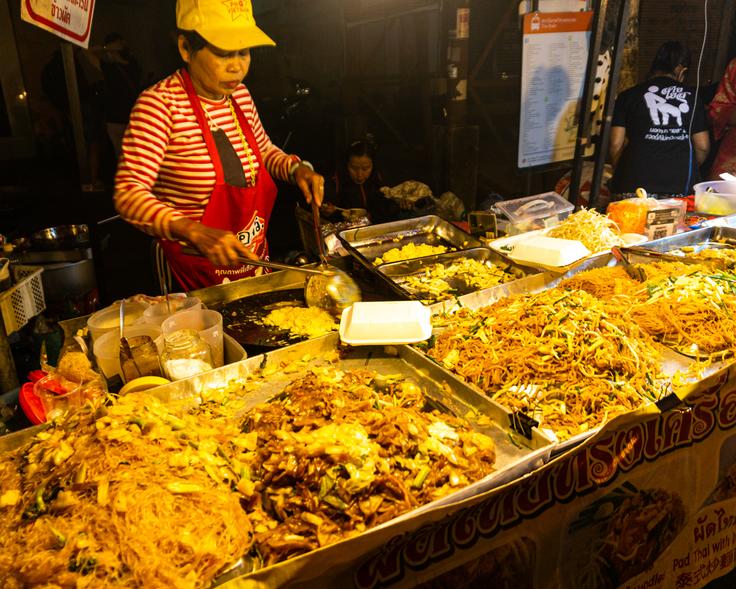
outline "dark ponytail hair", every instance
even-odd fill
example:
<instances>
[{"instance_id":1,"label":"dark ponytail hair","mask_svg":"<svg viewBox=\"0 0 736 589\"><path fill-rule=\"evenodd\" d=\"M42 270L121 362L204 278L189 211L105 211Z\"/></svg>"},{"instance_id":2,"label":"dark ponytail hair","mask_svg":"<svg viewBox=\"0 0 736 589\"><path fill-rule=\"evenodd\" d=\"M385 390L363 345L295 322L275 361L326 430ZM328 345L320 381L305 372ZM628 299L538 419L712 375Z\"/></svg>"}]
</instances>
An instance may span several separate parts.
<instances>
[{"instance_id":1,"label":"dark ponytail hair","mask_svg":"<svg viewBox=\"0 0 736 589\"><path fill-rule=\"evenodd\" d=\"M691 57L689 48L678 41L669 41L662 44L657 51L649 71L649 78L658 73L663 74L674 74L676 67L681 66L689 69Z\"/></svg>"}]
</instances>

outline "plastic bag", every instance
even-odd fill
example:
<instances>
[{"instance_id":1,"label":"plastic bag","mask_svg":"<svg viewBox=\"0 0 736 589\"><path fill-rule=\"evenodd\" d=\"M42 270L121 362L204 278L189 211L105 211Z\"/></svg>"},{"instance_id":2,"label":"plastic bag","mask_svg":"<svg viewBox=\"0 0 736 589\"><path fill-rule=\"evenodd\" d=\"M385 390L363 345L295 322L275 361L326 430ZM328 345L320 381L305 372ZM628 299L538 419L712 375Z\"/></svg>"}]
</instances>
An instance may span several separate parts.
<instances>
[{"instance_id":1,"label":"plastic bag","mask_svg":"<svg viewBox=\"0 0 736 589\"><path fill-rule=\"evenodd\" d=\"M385 186L380 189L384 196L395 200L404 201L412 205L422 199L433 196L431 189L424 183L417 181L410 180L393 187L389 187Z\"/></svg>"},{"instance_id":2,"label":"plastic bag","mask_svg":"<svg viewBox=\"0 0 736 589\"><path fill-rule=\"evenodd\" d=\"M465 211L464 203L452 192L444 192L439 198L435 200L435 205L437 214L446 219L452 221L460 220L463 218Z\"/></svg>"}]
</instances>

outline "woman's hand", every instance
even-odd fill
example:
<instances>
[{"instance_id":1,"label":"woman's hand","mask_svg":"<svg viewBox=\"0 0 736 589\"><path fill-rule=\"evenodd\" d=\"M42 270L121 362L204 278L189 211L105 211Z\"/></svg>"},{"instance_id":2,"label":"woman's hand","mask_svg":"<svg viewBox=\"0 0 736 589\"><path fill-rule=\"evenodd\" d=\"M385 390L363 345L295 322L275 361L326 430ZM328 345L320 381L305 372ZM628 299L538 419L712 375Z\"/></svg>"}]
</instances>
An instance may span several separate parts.
<instances>
[{"instance_id":1,"label":"woman's hand","mask_svg":"<svg viewBox=\"0 0 736 589\"><path fill-rule=\"evenodd\" d=\"M240 263L240 258L258 259L257 255L240 242L236 235L231 232L206 226L201 223L186 219L178 219L171 223L170 230L173 235L190 243L211 262L216 265L236 265Z\"/></svg>"},{"instance_id":2,"label":"woman's hand","mask_svg":"<svg viewBox=\"0 0 736 589\"><path fill-rule=\"evenodd\" d=\"M295 184L299 187L304 195L307 202L311 204L313 199L319 207L322 203L324 192L324 177L314 171L308 166L299 164L295 169L293 175Z\"/></svg>"}]
</instances>

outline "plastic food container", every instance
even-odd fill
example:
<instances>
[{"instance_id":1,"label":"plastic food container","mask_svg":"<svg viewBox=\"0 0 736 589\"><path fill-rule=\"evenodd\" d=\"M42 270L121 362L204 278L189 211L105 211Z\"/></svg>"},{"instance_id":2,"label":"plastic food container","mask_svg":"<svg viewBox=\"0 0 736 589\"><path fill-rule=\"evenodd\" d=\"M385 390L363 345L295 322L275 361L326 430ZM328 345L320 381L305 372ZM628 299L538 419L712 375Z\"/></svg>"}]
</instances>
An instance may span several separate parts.
<instances>
[{"instance_id":1,"label":"plastic food container","mask_svg":"<svg viewBox=\"0 0 736 589\"><path fill-rule=\"evenodd\" d=\"M64 415L68 411L79 408L87 401L103 395L106 389L101 379L80 383L71 383L68 388L61 385L56 375L50 374L34 383L33 388L34 394L39 398L44 409L47 421Z\"/></svg>"},{"instance_id":2,"label":"plastic food container","mask_svg":"<svg viewBox=\"0 0 736 589\"><path fill-rule=\"evenodd\" d=\"M343 310L341 318L339 333L342 341L351 345L381 345L414 343L428 339L432 335L431 310L418 301L388 301L386 302L358 302Z\"/></svg>"},{"instance_id":3,"label":"plastic food container","mask_svg":"<svg viewBox=\"0 0 736 589\"><path fill-rule=\"evenodd\" d=\"M176 331L183 329L192 329L198 332L200 337L211 346L214 368L224 366L224 341L223 318L219 312L200 308L176 313L165 320L160 326L164 337Z\"/></svg>"},{"instance_id":4,"label":"plastic food container","mask_svg":"<svg viewBox=\"0 0 736 589\"><path fill-rule=\"evenodd\" d=\"M542 267L557 267L566 266L592 254L580 241L548 237L541 235L535 235L518 243L508 255L513 260L523 264L538 265Z\"/></svg>"},{"instance_id":5,"label":"plastic food container","mask_svg":"<svg viewBox=\"0 0 736 589\"><path fill-rule=\"evenodd\" d=\"M100 336L120 326L120 303L116 303L108 307L97 312L90 316L87 322L91 339L95 342ZM125 326L130 326L137 322L142 316L148 305L138 302L126 302L125 307L125 315L124 320Z\"/></svg>"},{"instance_id":6,"label":"plastic food container","mask_svg":"<svg viewBox=\"0 0 736 589\"><path fill-rule=\"evenodd\" d=\"M730 181L708 181L699 183L694 186L695 197L694 202L696 211L707 214L720 216L729 215L736 213L736 182Z\"/></svg>"},{"instance_id":7,"label":"plastic food container","mask_svg":"<svg viewBox=\"0 0 736 589\"><path fill-rule=\"evenodd\" d=\"M176 297L171 294L168 306L165 301L152 305L145 310L143 314L144 322L160 326L168 317L179 312L195 309L202 309L202 304L199 298L195 297ZM170 307L171 313L168 312Z\"/></svg>"},{"instance_id":8,"label":"plastic food container","mask_svg":"<svg viewBox=\"0 0 736 589\"><path fill-rule=\"evenodd\" d=\"M500 202L493 206L497 213L504 215L509 221L507 232L510 235L551 227L556 225L570 214L574 207L571 203L555 192L549 192L518 199Z\"/></svg>"}]
</instances>

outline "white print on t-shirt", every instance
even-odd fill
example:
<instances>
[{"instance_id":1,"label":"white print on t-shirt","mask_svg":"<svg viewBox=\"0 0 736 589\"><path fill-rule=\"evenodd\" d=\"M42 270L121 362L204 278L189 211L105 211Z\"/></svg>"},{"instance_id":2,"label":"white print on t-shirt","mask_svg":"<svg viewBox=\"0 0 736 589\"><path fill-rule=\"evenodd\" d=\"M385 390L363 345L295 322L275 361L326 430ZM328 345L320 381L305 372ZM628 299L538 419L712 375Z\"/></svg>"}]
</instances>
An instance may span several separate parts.
<instances>
[{"instance_id":1,"label":"white print on t-shirt","mask_svg":"<svg viewBox=\"0 0 736 589\"><path fill-rule=\"evenodd\" d=\"M652 124L658 126L670 126L670 117L674 118L678 128L682 127L682 113L689 113L689 106L687 102L687 98L690 93L683 90L683 88L678 86L667 87L660 90L657 86L653 85L649 87L644 95L644 100L649 112ZM650 132L661 133L660 129L650 129ZM670 98L680 103L678 104L670 104Z\"/></svg>"}]
</instances>

